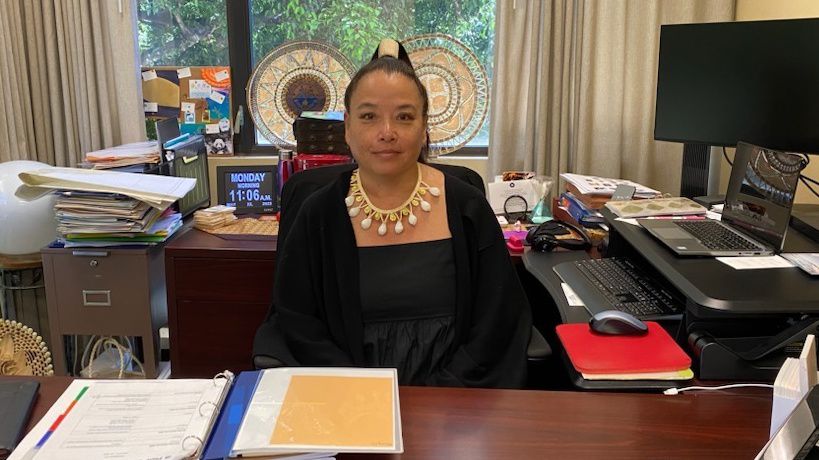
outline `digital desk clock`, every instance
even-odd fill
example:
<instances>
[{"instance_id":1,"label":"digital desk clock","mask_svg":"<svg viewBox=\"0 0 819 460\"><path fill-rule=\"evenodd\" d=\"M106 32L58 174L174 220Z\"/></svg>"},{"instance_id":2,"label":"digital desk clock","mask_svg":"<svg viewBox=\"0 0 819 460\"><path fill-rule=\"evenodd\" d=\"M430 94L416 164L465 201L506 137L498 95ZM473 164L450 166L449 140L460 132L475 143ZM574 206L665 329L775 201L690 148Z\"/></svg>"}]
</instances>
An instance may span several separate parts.
<instances>
[{"instance_id":1,"label":"digital desk clock","mask_svg":"<svg viewBox=\"0 0 819 460\"><path fill-rule=\"evenodd\" d=\"M235 214L249 214L274 213L278 211L276 191L277 191L276 169L275 165L246 165L242 166L222 166L217 169L217 179L218 203L237 208Z\"/></svg>"}]
</instances>

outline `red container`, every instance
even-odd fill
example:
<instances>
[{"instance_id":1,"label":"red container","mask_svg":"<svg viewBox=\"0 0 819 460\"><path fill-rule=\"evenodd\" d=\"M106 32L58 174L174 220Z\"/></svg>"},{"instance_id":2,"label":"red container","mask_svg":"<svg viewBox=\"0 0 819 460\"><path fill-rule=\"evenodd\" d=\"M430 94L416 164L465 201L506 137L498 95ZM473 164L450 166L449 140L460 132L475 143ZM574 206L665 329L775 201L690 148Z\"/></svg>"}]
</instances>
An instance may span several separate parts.
<instances>
[{"instance_id":1,"label":"red container","mask_svg":"<svg viewBox=\"0 0 819 460\"><path fill-rule=\"evenodd\" d=\"M295 165L295 170L298 171L336 164L352 162L352 157L347 155L331 154L299 154L294 157Z\"/></svg>"}]
</instances>

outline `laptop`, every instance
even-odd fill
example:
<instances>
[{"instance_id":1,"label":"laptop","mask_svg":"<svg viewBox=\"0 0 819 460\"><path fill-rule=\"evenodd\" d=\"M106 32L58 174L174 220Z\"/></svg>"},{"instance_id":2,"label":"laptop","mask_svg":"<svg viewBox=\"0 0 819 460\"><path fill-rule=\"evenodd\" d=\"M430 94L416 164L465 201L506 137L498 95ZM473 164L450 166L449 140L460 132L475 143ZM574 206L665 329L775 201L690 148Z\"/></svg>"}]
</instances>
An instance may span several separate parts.
<instances>
[{"instance_id":1,"label":"laptop","mask_svg":"<svg viewBox=\"0 0 819 460\"><path fill-rule=\"evenodd\" d=\"M637 219L640 225L680 256L742 256L771 255L781 251L784 243L797 186L799 174L808 162L801 154L781 152L741 142L737 146L721 220L679 220Z\"/></svg>"}]
</instances>

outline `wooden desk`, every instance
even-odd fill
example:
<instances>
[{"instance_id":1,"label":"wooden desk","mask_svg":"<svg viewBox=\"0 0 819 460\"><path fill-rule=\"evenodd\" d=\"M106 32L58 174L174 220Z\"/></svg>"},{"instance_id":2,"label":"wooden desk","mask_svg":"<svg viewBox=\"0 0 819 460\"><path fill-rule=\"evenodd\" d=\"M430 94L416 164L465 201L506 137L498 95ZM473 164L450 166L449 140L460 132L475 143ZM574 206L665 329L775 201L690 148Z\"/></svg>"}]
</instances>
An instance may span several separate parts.
<instances>
[{"instance_id":1,"label":"wooden desk","mask_svg":"<svg viewBox=\"0 0 819 460\"><path fill-rule=\"evenodd\" d=\"M659 394L562 392L447 388L400 387L400 397L405 454L399 456L373 455L340 455L346 459L400 458L405 459L480 459L581 458L748 459L754 456L767 440L771 405L771 390L749 389L664 396ZM69 378L39 378L42 387L29 424L29 430L70 383Z\"/></svg>"},{"instance_id":2,"label":"wooden desk","mask_svg":"<svg viewBox=\"0 0 819 460\"><path fill-rule=\"evenodd\" d=\"M191 228L165 246L165 265L172 376L176 378L207 378L226 369L236 372L252 369L252 343L256 330L262 322L272 301L276 245L276 240L228 240Z\"/></svg>"}]
</instances>

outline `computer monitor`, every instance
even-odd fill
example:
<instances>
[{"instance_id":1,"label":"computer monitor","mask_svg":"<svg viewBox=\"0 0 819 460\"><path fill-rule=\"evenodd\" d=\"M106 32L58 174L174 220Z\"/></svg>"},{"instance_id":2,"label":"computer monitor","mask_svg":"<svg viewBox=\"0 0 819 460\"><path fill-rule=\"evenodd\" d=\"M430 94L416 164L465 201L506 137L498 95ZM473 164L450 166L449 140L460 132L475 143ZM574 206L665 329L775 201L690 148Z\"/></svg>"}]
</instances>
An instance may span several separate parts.
<instances>
[{"instance_id":1,"label":"computer monitor","mask_svg":"<svg viewBox=\"0 0 819 460\"><path fill-rule=\"evenodd\" d=\"M666 25L661 26L654 139L685 143L681 189L681 196L706 195L710 146L735 146L742 141L782 151L813 153L819 152L819 63L816 57L816 45L819 41L819 19L782 20L720 23Z\"/></svg>"}]
</instances>

